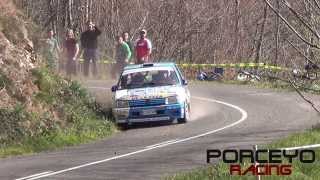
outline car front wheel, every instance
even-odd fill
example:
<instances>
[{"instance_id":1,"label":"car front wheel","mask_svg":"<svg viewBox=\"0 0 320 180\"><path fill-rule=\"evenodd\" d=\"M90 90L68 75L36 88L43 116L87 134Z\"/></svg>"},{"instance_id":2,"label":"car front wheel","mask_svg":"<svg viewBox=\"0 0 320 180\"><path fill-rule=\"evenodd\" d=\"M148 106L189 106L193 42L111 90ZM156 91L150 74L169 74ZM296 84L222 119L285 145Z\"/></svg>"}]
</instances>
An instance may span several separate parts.
<instances>
[{"instance_id":1,"label":"car front wheel","mask_svg":"<svg viewBox=\"0 0 320 180\"><path fill-rule=\"evenodd\" d=\"M122 124L118 124L118 126L120 130L125 131L129 129L130 128L128 123L120 123Z\"/></svg>"},{"instance_id":2,"label":"car front wheel","mask_svg":"<svg viewBox=\"0 0 320 180\"><path fill-rule=\"evenodd\" d=\"M190 120L190 104L188 104L186 103L184 110L184 118L179 118L178 121L179 124L184 123L185 123Z\"/></svg>"}]
</instances>

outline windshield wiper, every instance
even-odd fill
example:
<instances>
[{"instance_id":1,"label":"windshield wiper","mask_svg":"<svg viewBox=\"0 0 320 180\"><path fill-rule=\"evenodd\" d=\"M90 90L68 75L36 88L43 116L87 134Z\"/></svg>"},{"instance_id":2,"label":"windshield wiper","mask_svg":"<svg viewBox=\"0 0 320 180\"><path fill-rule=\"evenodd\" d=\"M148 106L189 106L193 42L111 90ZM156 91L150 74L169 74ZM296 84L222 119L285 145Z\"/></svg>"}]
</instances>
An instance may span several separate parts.
<instances>
[{"instance_id":1,"label":"windshield wiper","mask_svg":"<svg viewBox=\"0 0 320 180\"><path fill-rule=\"evenodd\" d=\"M153 83L149 83L150 85L161 86L165 86L176 85L176 83L157 83L151 82Z\"/></svg>"}]
</instances>

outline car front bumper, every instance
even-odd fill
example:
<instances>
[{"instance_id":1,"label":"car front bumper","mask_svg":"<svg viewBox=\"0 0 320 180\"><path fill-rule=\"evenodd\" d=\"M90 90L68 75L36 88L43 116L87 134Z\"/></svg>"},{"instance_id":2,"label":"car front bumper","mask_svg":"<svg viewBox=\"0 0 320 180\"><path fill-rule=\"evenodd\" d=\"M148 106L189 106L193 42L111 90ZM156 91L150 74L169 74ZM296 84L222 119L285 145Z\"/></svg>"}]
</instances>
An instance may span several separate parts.
<instances>
[{"instance_id":1,"label":"car front bumper","mask_svg":"<svg viewBox=\"0 0 320 180\"><path fill-rule=\"evenodd\" d=\"M144 107L140 107L118 108L113 108L113 114L118 124L125 123L147 122L164 121L174 120L175 119L184 117L184 104L171 104L170 105L150 106Z\"/></svg>"}]
</instances>

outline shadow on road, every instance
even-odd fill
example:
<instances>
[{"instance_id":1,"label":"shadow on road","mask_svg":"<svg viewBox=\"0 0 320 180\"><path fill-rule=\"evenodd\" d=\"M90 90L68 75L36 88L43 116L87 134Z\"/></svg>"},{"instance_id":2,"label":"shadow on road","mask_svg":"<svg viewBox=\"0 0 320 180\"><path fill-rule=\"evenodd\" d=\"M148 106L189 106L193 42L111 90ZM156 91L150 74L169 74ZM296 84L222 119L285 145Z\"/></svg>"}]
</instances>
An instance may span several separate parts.
<instances>
[{"instance_id":1,"label":"shadow on road","mask_svg":"<svg viewBox=\"0 0 320 180\"><path fill-rule=\"evenodd\" d=\"M174 121L162 121L160 122L148 122L134 123L128 126L124 126L120 127L119 126L120 130L126 131L136 129L142 129L158 127L174 125L179 125Z\"/></svg>"}]
</instances>

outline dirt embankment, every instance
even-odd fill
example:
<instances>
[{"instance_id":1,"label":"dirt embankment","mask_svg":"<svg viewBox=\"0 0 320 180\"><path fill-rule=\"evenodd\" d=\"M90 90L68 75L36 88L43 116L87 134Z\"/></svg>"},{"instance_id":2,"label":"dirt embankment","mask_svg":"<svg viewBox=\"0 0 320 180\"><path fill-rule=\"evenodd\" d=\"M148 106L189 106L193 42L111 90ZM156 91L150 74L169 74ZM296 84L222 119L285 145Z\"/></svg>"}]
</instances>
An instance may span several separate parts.
<instances>
[{"instance_id":1,"label":"dirt embankment","mask_svg":"<svg viewBox=\"0 0 320 180\"><path fill-rule=\"evenodd\" d=\"M11 0L1 0L0 3L0 127L0 140L8 139L9 134L15 136L17 129L20 134L22 130L26 130L32 133L36 129L39 124L45 128L48 126L46 123L32 122L32 120L37 119L44 114L48 114L48 117L53 117L51 121L55 121L57 114L54 109L39 101L35 97L40 91L39 87L35 82L35 78L33 74L33 69L40 67L39 58L36 58L33 49L33 40L38 38L37 35L37 27L29 20L24 16L22 12L17 9Z\"/></svg>"},{"instance_id":2,"label":"dirt embankment","mask_svg":"<svg viewBox=\"0 0 320 180\"><path fill-rule=\"evenodd\" d=\"M19 103L25 104L27 108L31 110L34 105L32 102L32 95L37 91L37 87L34 84L33 85L30 70L38 65L36 63L32 58L32 54L28 48L32 48L33 45L28 34L27 26L28 22L22 19L22 14L17 10L12 2L8 0L2 0L0 3L0 76L0 97L1 99L0 108L8 108L13 107Z\"/></svg>"}]
</instances>

